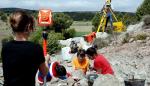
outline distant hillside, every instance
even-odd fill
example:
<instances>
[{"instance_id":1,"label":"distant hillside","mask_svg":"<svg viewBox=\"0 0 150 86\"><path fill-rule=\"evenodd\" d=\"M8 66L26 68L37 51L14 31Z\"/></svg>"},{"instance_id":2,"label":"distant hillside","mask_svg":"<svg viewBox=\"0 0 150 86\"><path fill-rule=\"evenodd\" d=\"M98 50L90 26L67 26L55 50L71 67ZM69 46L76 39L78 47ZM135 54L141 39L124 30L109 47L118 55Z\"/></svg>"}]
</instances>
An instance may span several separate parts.
<instances>
[{"instance_id":1,"label":"distant hillside","mask_svg":"<svg viewBox=\"0 0 150 86\"><path fill-rule=\"evenodd\" d=\"M63 12L66 14L72 17L74 19L72 20L79 21L88 21L92 20L92 19L95 15L96 12L92 12L86 11L88 12L85 11L83 12Z\"/></svg>"},{"instance_id":2,"label":"distant hillside","mask_svg":"<svg viewBox=\"0 0 150 86\"><path fill-rule=\"evenodd\" d=\"M32 10L19 8L0 8L0 11L7 13L11 13L17 10L25 10L25 11L33 13L34 12L39 12L36 10Z\"/></svg>"},{"instance_id":3,"label":"distant hillside","mask_svg":"<svg viewBox=\"0 0 150 86\"><path fill-rule=\"evenodd\" d=\"M66 14L70 16L76 21L91 21L95 15L98 11L94 11L88 12L90 11L85 11L83 12L63 12ZM121 17L125 15L134 16L135 14L136 13L126 12L114 12L116 15L117 16ZM103 14L99 12L101 15Z\"/></svg>"},{"instance_id":4,"label":"distant hillside","mask_svg":"<svg viewBox=\"0 0 150 86\"><path fill-rule=\"evenodd\" d=\"M72 18L73 18L74 21L91 21L92 19L98 11L81 11L77 12L63 12L63 13L68 15ZM8 15L13 12L17 10L19 10L21 9L19 8L0 8L0 12L3 12L8 14ZM131 16L135 15L135 13L125 12L115 12L116 15L120 15L118 16L121 17L125 15L130 15ZM32 14L34 14L34 16L37 16L38 11L36 10L22 9L21 10L23 10L24 10ZM53 12L56 13L61 13L59 12Z\"/></svg>"}]
</instances>

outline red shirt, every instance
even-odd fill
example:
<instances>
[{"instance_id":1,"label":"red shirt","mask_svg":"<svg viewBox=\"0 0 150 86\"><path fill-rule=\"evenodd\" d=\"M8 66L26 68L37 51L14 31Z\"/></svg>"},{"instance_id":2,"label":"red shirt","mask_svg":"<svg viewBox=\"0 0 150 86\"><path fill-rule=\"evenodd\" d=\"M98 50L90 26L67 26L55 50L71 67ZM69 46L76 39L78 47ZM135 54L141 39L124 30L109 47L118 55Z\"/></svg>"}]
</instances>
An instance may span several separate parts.
<instances>
[{"instance_id":1,"label":"red shirt","mask_svg":"<svg viewBox=\"0 0 150 86\"><path fill-rule=\"evenodd\" d=\"M94 60L94 69L96 69L97 73L102 74L112 74L113 76L114 73L109 62L108 61L104 56L99 54L99 55L96 56Z\"/></svg>"}]
</instances>

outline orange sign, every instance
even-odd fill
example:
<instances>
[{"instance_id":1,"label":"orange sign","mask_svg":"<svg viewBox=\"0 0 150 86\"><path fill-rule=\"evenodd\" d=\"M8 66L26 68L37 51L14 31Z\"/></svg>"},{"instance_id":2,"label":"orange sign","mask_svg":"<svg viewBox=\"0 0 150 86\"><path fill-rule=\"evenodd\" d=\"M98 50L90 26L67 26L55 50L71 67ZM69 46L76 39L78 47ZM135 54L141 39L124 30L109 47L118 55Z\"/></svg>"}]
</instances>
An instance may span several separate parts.
<instances>
[{"instance_id":1,"label":"orange sign","mask_svg":"<svg viewBox=\"0 0 150 86\"><path fill-rule=\"evenodd\" d=\"M38 20L38 24L41 26L48 26L52 24L52 14L51 10L41 10L39 11Z\"/></svg>"}]
</instances>

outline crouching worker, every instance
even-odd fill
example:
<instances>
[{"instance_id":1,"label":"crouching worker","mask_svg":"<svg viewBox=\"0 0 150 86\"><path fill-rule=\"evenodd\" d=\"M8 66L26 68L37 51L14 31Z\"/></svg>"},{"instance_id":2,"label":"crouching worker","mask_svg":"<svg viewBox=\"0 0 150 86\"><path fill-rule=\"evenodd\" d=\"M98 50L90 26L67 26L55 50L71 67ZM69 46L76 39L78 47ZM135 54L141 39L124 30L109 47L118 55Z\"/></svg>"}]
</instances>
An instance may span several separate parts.
<instances>
[{"instance_id":1,"label":"crouching worker","mask_svg":"<svg viewBox=\"0 0 150 86\"><path fill-rule=\"evenodd\" d=\"M82 70L84 73L85 75L89 66L89 61L87 57L86 56L86 51L82 49L80 49L77 53L77 57L74 58L72 62L73 66L73 67L75 70L82 69Z\"/></svg>"},{"instance_id":2,"label":"crouching worker","mask_svg":"<svg viewBox=\"0 0 150 86\"><path fill-rule=\"evenodd\" d=\"M95 71L99 74L112 74L113 76L114 73L109 62L108 61L103 55L99 54L97 54L97 50L95 48L91 47L87 49L86 53L89 58L89 59L94 60L94 67L91 69L97 70Z\"/></svg>"},{"instance_id":3,"label":"crouching worker","mask_svg":"<svg viewBox=\"0 0 150 86\"><path fill-rule=\"evenodd\" d=\"M52 77L63 79L65 79L70 76L68 75L67 74L65 67L61 65L57 62L53 62L48 64L49 70L49 71L46 77L46 82L51 81ZM44 79L45 75L44 77L43 75L40 71L38 74L38 83L42 85L43 83L44 85Z\"/></svg>"}]
</instances>

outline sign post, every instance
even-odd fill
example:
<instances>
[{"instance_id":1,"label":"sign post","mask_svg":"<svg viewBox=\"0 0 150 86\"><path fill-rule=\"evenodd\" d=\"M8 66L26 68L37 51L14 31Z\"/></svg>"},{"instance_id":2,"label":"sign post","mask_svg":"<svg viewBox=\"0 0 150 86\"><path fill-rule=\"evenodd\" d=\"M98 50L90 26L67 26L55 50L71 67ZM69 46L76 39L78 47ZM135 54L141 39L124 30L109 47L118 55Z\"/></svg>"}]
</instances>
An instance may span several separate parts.
<instances>
[{"instance_id":1,"label":"sign post","mask_svg":"<svg viewBox=\"0 0 150 86\"><path fill-rule=\"evenodd\" d=\"M43 26L44 28L42 33L43 41L43 51L45 57L47 54L47 40L48 36L47 27L48 26L52 25L52 14L51 10L45 9L43 9L39 11L38 18L38 24L39 26ZM45 75L44 79L40 72L39 71L38 78L39 83L40 81L40 85L46 86L46 80L47 82L46 78L47 79ZM41 80L42 79L44 80Z\"/></svg>"},{"instance_id":2,"label":"sign post","mask_svg":"<svg viewBox=\"0 0 150 86\"><path fill-rule=\"evenodd\" d=\"M47 54L47 35L48 37L47 28L45 27L52 25L52 14L51 10L43 9L39 11L38 18L38 24L39 26L43 26L44 28L42 33L43 39L43 48L44 56L48 55Z\"/></svg>"}]
</instances>

